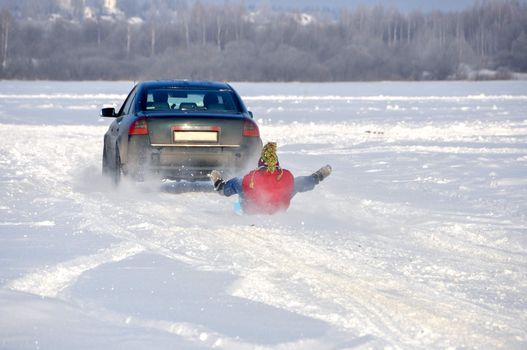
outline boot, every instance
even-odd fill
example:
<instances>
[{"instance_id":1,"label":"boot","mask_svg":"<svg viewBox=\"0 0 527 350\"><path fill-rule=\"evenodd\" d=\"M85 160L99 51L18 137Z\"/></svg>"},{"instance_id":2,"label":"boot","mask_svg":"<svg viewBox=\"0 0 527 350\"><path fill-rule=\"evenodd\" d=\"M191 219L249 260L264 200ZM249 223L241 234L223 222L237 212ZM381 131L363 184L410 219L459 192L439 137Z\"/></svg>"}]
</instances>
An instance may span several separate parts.
<instances>
[{"instance_id":1,"label":"boot","mask_svg":"<svg viewBox=\"0 0 527 350\"><path fill-rule=\"evenodd\" d=\"M322 167L314 173L313 172L312 176L315 177L317 184L321 181L323 180L331 174L332 169L330 165L326 165Z\"/></svg>"},{"instance_id":2,"label":"boot","mask_svg":"<svg viewBox=\"0 0 527 350\"><path fill-rule=\"evenodd\" d=\"M222 176L220 172L216 170L213 170L208 176L210 179L214 187L214 190L219 191L221 191L223 188L225 182L223 181Z\"/></svg>"}]
</instances>

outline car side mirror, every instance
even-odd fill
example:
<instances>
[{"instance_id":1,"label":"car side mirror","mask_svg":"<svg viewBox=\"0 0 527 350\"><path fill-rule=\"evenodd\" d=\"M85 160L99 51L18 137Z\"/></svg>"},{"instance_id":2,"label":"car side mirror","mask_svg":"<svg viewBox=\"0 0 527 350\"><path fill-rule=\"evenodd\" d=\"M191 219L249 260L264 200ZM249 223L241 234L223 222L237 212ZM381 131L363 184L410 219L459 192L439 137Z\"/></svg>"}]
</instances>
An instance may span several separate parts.
<instances>
[{"instance_id":1,"label":"car side mirror","mask_svg":"<svg viewBox=\"0 0 527 350\"><path fill-rule=\"evenodd\" d=\"M248 111L248 113L253 120L254 118L252 111Z\"/></svg>"},{"instance_id":2,"label":"car side mirror","mask_svg":"<svg viewBox=\"0 0 527 350\"><path fill-rule=\"evenodd\" d=\"M101 109L101 116L104 117L116 117L115 110L115 108L111 107L107 107L109 108L105 108Z\"/></svg>"}]
</instances>

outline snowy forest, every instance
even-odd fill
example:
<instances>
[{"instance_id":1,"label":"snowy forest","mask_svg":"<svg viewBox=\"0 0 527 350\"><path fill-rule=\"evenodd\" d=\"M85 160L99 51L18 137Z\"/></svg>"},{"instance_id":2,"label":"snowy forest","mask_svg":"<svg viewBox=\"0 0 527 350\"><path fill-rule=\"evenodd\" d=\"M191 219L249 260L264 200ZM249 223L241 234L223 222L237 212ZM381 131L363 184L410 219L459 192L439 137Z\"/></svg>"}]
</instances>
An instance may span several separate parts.
<instances>
[{"instance_id":1,"label":"snowy forest","mask_svg":"<svg viewBox=\"0 0 527 350\"><path fill-rule=\"evenodd\" d=\"M247 5L242 1L211 2L167 0L146 1L58 0L1 0L0 5L0 79L101 80L179 78L239 81L346 81L476 79L508 79L519 73L527 73L527 5L524 1L504 0L481 1L461 11L406 12L382 6L361 6L337 11L305 9L294 11L277 10L268 4Z\"/></svg>"}]
</instances>

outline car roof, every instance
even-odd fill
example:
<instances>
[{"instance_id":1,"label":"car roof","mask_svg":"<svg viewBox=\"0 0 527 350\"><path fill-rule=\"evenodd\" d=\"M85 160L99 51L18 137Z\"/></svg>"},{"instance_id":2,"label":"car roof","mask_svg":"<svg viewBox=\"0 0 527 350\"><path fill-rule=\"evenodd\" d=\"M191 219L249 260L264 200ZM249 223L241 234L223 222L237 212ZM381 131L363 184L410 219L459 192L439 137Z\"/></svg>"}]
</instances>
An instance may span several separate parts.
<instances>
[{"instance_id":1,"label":"car roof","mask_svg":"<svg viewBox=\"0 0 527 350\"><path fill-rule=\"evenodd\" d=\"M142 87L151 88L173 87L174 88L191 88L212 89L216 90L225 89L232 90L229 84L225 83L209 81L180 80L154 80L150 81L143 81L139 83Z\"/></svg>"}]
</instances>

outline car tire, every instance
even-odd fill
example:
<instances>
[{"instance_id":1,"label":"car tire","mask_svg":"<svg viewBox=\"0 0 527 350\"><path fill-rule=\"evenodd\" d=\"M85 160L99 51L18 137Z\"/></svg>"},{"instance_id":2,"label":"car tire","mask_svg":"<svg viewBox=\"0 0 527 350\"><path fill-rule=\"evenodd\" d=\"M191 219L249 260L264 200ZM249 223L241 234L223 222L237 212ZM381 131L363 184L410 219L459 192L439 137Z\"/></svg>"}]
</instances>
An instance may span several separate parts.
<instances>
[{"instance_id":1,"label":"car tire","mask_svg":"<svg viewBox=\"0 0 527 350\"><path fill-rule=\"evenodd\" d=\"M112 171L111 167L109 163L106 147L105 146L103 150L102 163L102 172L103 176L108 176L110 175Z\"/></svg>"},{"instance_id":2,"label":"car tire","mask_svg":"<svg viewBox=\"0 0 527 350\"><path fill-rule=\"evenodd\" d=\"M122 168L119 150L116 147L116 153L113 166L110 173L112 181L115 186L118 186L121 180L122 174Z\"/></svg>"}]
</instances>

